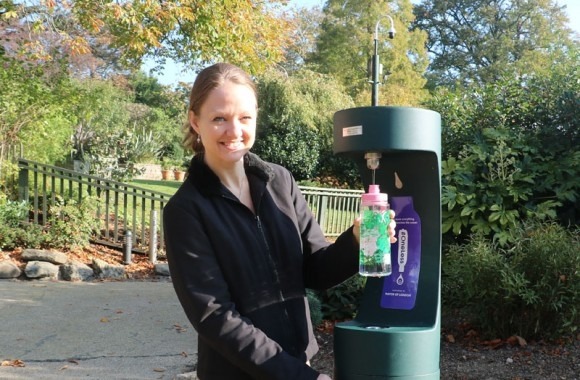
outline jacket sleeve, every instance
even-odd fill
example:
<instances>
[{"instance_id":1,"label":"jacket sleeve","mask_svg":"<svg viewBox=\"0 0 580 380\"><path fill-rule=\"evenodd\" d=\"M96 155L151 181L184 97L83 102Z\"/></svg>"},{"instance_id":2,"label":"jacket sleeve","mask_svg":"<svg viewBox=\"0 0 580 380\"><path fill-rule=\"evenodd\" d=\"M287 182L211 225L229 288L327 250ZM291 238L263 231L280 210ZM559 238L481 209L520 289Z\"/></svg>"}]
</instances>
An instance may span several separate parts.
<instances>
[{"instance_id":1,"label":"jacket sleeve","mask_svg":"<svg viewBox=\"0 0 580 380\"><path fill-rule=\"evenodd\" d=\"M174 287L178 298L189 320L198 333L199 337L230 361L256 379L280 380L317 379L318 373L300 360L288 354L274 341L270 339L260 330L254 327L251 322L238 313L231 299L227 284L201 224L191 208L187 210L176 202L169 202L164 209L163 220L167 258Z\"/></svg>"},{"instance_id":2,"label":"jacket sleeve","mask_svg":"<svg viewBox=\"0 0 580 380\"><path fill-rule=\"evenodd\" d=\"M329 243L320 227L295 181L291 179L291 184L294 206L303 244L304 262L304 278L306 287L319 290L327 289L344 281L358 272L358 258L359 246L353 233L352 226L340 235L333 243Z\"/></svg>"}]
</instances>

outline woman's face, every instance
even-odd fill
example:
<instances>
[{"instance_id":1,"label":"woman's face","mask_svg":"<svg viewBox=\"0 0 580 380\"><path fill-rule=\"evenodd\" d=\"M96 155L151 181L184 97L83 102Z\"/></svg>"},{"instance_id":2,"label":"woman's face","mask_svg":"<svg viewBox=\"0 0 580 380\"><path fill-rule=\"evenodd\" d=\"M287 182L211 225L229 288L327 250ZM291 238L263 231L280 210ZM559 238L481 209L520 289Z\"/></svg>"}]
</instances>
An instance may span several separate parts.
<instances>
[{"instance_id":1,"label":"woman's face","mask_svg":"<svg viewBox=\"0 0 580 380\"><path fill-rule=\"evenodd\" d=\"M205 150L205 159L210 167L227 167L241 160L253 145L255 140L257 109L257 100L254 92L249 86L227 82L212 90L200 109L199 114L195 114L190 110L189 115L190 124L200 136Z\"/></svg>"}]
</instances>

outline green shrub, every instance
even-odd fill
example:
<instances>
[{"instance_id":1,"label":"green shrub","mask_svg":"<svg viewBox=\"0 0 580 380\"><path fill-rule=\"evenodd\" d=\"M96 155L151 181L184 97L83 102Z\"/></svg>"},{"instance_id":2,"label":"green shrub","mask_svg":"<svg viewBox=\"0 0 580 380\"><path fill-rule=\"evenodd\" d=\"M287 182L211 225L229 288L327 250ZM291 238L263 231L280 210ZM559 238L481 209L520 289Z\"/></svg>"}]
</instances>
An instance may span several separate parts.
<instances>
[{"instance_id":1,"label":"green shrub","mask_svg":"<svg viewBox=\"0 0 580 380\"><path fill-rule=\"evenodd\" d=\"M10 227L17 227L24 221L28 219L29 206L28 202L24 201L19 202L17 201L6 200L4 201L0 201L0 224Z\"/></svg>"},{"instance_id":2,"label":"green shrub","mask_svg":"<svg viewBox=\"0 0 580 380\"><path fill-rule=\"evenodd\" d=\"M321 307L321 303L315 292L313 290L307 289L306 293L309 305L310 310L311 324L315 327L321 324L323 320L323 317Z\"/></svg>"},{"instance_id":3,"label":"green shrub","mask_svg":"<svg viewBox=\"0 0 580 380\"><path fill-rule=\"evenodd\" d=\"M0 201L0 249L11 250L23 246L31 248L40 248L44 243L44 237L42 227L35 224L28 223L29 203L25 201L18 202L4 199Z\"/></svg>"},{"instance_id":4,"label":"green shrub","mask_svg":"<svg viewBox=\"0 0 580 380\"><path fill-rule=\"evenodd\" d=\"M41 248L45 245L46 239L46 235L43 230L42 226L31 223L23 223L16 227L10 227L6 225L0 225L0 249L5 250L12 250L19 247L36 248Z\"/></svg>"},{"instance_id":5,"label":"green shrub","mask_svg":"<svg viewBox=\"0 0 580 380\"><path fill-rule=\"evenodd\" d=\"M452 245L444 256L443 268L443 301L448 306L460 308L486 337L504 337L515 334L529 338L547 338L576 332L580 323L580 230L567 230L555 222L528 222L509 231L514 243L508 246L500 246L477 233L466 245Z\"/></svg>"},{"instance_id":6,"label":"green shrub","mask_svg":"<svg viewBox=\"0 0 580 380\"><path fill-rule=\"evenodd\" d=\"M553 155L535 148L539 144L535 139L499 127L484 129L478 139L472 144L466 145L457 158L451 157L442 163L442 233L466 237L473 233L482 233L505 245L514 244L513 236L508 232L517 227L519 223L526 220L549 219L556 218L559 209L567 202L575 202L578 196L580 181L574 169L580 162L580 155L573 152L563 151Z\"/></svg>"},{"instance_id":7,"label":"green shrub","mask_svg":"<svg viewBox=\"0 0 580 380\"><path fill-rule=\"evenodd\" d=\"M366 281L365 277L356 275L336 286L319 293L319 296L322 303L322 312L324 319L333 320L339 320L352 319L355 315L358 308L358 303L363 291Z\"/></svg>"},{"instance_id":8,"label":"green shrub","mask_svg":"<svg viewBox=\"0 0 580 380\"><path fill-rule=\"evenodd\" d=\"M97 200L91 197L84 197L80 202L73 198L65 199L59 196L57 196L55 201L50 203L49 212L45 229L47 234L46 247L65 248L80 247L89 246L91 237L98 226L98 222L95 217L96 212Z\"/></svg>"},{"instance_id":9,"label":"green shrub","mask_svg":"<svg viewBox=\"0 0 580 380\"><path fill-rule=\"evenodd\" d=\"M18 247L37 248L67 248L87 246L94 231L98 226L95 216L97 201L90 197L84 196L81 202L77 201L78 197L67 199L58 196L50 200L47 214L44 225L31 224L28 219L30 206L28 202L24 201L19 202L7 200L0 201L0 249L13 249Z\"/></svg>"}]
</instances>

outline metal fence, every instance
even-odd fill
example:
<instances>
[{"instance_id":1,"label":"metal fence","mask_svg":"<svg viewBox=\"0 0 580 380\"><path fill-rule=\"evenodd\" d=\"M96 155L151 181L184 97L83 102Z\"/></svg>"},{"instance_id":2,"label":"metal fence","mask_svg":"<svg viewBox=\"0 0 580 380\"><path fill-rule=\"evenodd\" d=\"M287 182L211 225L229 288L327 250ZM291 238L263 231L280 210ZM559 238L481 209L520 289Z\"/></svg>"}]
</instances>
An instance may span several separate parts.
<instances>
[{"instance_id":1,"label":"metal fence","mask_svg":"<svg viewBox=\"0 0 580 380\"><path fill-rule=\"evenodd\" d=\"M29 202L32 207L31 221L38 224L42 224L51 204L56 202L57 198L70 199L81 202L89 198L96 200L97 208L96 216L99 226L94 236L93 242L120 248L129 242L125 239L130 236L130 244L133 251L140 253L155 251L163 248L162 209L172 195L155 192L147 189L62 168L38 163L21 158L18 162L19 168L19 198Z\"/></svg>"},{"instance_id":2,"label":"metal fence","mask_svg":"<svg viewBox=\"0 0 580 380\"><path fill-rule=\"evenodd\" d=\"M99 226L92 241L102 244L121 248L127 244L126 238L130 236L131 247L134 252L154 254L165 247L162 226L162 210L172 194L164 194L140 187L81 173L68 169L42 164L24 159L19 159L19 192L20 200L28 201L32 207L31 219L34 223L41 224L50 207L58 198L74 200L80 202L89 197L97 200L97 211L96 216ZM319 188L299 186L309 205L327 238L336 237L351 225L354 218L359 213L359 200L363 191Z\"/></svg>"},{"instance_id":3,"label":"metal fence","mask_svg":"<svg viewBox=\"0 0 580 380\"><path fill-rule=\"evenodd\" d=\"M362 190L351 190L309 187L299 186L303 195L304 195L311 210L314 214L316 219L321 226L326 237L337 237L346 229L351 226L354 219L359 212L360 197L363 192Z\"/></svg>"}]
</instances>

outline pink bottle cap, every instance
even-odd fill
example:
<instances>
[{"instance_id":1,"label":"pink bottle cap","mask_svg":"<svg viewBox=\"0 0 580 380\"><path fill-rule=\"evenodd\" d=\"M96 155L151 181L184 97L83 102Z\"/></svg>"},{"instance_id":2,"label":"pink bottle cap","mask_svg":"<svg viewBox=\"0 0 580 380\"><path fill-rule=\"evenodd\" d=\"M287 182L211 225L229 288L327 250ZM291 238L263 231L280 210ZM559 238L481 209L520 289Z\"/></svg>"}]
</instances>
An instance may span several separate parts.
<instances>
[{"instance_id":1,"label":"pink bottle cap","mask_svg":"<svg viewBox=\"0 0 580 380\"><path fill-rule=\"evenodd\" d=\"M366 193L362 194L362 201L367 204L388 202L388 196L386 193L382 193L380 192L380 188L378 184L373 184L369 185L368 193Z\"/></svg>"}]
</instances>

